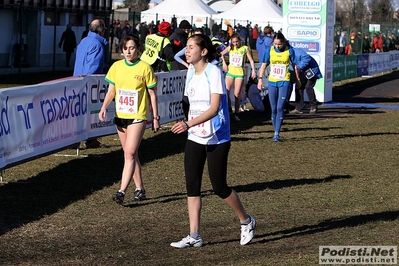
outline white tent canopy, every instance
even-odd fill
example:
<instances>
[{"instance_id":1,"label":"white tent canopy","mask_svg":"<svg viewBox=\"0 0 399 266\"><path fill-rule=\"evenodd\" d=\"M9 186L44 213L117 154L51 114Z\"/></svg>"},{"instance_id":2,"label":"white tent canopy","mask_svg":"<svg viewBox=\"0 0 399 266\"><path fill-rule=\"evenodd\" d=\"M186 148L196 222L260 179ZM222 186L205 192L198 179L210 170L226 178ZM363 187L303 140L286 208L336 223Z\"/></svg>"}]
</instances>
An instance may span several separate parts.
<instances>
[{"instance_id":1,"label":"white tent canopy","mask_svg":"<svg viewBox=\"0 0 399 266\"><path fill-rule=\"evenodd\" d=\"M250 23L253 27L256 24L261 27L262 31L265 26L272 26L275 31L279 30L283 25L282 9L275 3L271 0L242 0L232 8L220 14L212 15L212 19L218 24L223 21L224 25L228 23L233 26L239 23L244 26Z\"/></svg>"},{"instance_id":2,"label":"white tent canopy","mask_svg":"<svg viewBox=\"0 0 399 266\"><path fill-rule=\"evenodd\" d=\"M165 0L153 8L145 11L141 12L141 21L143 22L160 21L164 20L170 23L174 16L177 20L177 24L184 19L188 21L193 25L200 27L206 24L210 25L210 20L212 15L218 13L215 11L201 0Z\"/></svg>"}]
</instances>

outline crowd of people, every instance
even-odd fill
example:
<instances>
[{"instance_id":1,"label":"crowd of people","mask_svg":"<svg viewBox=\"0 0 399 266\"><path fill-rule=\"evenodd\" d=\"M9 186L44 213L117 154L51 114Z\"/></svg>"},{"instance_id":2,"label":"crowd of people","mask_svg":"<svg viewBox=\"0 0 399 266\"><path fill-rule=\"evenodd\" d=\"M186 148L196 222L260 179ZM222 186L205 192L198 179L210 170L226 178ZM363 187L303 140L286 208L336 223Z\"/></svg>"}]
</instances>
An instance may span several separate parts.
<instances>
[{"instance_id":1,"label":"crowd of people","mask_svg":"<svg viewBox=\"0 0 399 266\"><path fill-rule=\"evenodd\" d=\"M399 49L399 40L393 31L386 34L384 32L366 33L362 34L361 31L352 30L349 35L347 29L343 29L341 30L337 30L334 39L334 44L335 48L334 53L336 55L349 55L353 54L374 53L387 52Z\"/></svg>"}]
</instances>

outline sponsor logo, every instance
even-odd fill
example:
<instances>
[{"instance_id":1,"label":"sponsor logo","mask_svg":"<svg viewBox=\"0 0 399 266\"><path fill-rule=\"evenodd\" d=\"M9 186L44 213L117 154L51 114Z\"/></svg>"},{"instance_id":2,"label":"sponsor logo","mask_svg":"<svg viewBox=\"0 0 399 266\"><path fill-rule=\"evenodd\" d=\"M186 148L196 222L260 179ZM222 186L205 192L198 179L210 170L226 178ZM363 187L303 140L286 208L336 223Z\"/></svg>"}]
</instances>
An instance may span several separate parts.
<instances>
[{"instance_id":1,"label":"sponsor logo","mask_svg":"<svg viewBox=\"0 0 399 266\"><path fill-rule=\"evenodd\" d=\"M320 46L319 42L305 42L293 41L289 43L291 44L291 46L295 48L302 49L306 52L318 53L320 50Z\"/></svg>"},{"instance_id":2,"label":"sponsor logo","mask_svg":"<svg viewBox=\"0 0 399 266\"><path fill-rule=\"evenodd\" d=\"M309 1L301 0L291 0L289 1L288 2L288 9L291 11L310 11L314 12L321 11L322 7L322 4L320 0L307 0Z\"/></svg>"},{"instance_id":3,"label":"sponsor logo","mask_svg":"<svg viewBox=\"0 0 399 266\"><path fill-rule=\"evenodd\" d=\"M320 14L306 14L297 12L293 12L287 15L288 23L288 24L293 25L301 25L306 26L304 25L311 26L317 26L321 25L322 19Z\"/></svg>"},{"instance_id":4,"label":"sponsor logo","mask_svg":"<svg viewBox=\"0 0 399 266\"><path fill-rule=\"evenodd\" d=\"M321 30L318 28L303 28L289 27L288 30L288 36L289 38L300 39L311 39L313 40L320 39L321 35Z\"/></svg>"}]
</instances>

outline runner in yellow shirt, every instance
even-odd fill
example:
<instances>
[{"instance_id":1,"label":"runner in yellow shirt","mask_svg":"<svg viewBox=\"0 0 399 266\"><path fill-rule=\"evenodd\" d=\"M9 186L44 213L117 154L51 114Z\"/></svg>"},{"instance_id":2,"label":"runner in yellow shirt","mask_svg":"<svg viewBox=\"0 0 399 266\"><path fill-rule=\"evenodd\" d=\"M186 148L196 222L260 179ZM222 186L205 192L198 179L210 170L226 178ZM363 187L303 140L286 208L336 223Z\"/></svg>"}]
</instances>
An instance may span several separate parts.
<instances>
[{"instance_id":1,"label":"runner in yellow shirt","mask_svg":"<svg viewBox=\"0 0 399 266\"><path fill-rule=\"evenodd\" d=\"M124 200L126 190L133 178L136 188L133 194L132 200L143 200L147 198L142 179L141 166L138 154L139 147L146 127L148 115L149 103L151 104L153 115L153 128L156 133L160 126L157 104L157 95L154 89L157 83L153 70L150 65L139 58L139 53L141 44L138 36L127 34L120 42L121 49L125 58L114 63L109 70L105 78L109 83L109 87L99 114L100 121L104 121L109 104L115 99L115 111L114 124L116 125L118 134L124 153L124 164L120 187L119 191L112 195L112 199L118 204L122 204Z\"/></svg>"},{"instance_id":2,"label":"runner in yellow shirt","mask_svg":"<svg viewBox=\"0 0 399 266\"><path fill-rule=\"evenodd\" d=\"M227 72L226 77L226 85L228 92L228 96L230 96L230 90L234 84L235 109L234 112L235 113L234 118L236 121L240 121L238 114L240 106L240 95L243 83L244 83L244 66L246 62L247 57L249 61L252 69L251 77L256 79L256 74L254 61L252 57L250 47L241 44L241 37L236 33L231 36L231 45L226 48L221 54L223 62L223 71ZM223 55L229 53L229 64L228 66ZM230 97L228 97L229 101L229 107L231 106Z\"/></svg>"}]
</instances>

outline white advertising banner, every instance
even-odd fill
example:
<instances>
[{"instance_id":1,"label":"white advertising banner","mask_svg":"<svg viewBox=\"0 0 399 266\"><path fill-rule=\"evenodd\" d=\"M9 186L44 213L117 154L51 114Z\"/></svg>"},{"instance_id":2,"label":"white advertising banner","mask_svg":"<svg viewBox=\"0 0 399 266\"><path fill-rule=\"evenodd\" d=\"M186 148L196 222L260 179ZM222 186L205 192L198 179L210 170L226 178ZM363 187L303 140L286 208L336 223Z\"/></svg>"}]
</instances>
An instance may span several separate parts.
<instances>
[{"instance_id":1,"label":"white advertising banner","mask_svg":"<svg viewBox=\"0 0 399 266\"><path fill-rule=\"evenodd\" d=\"M0 90L0 169L5 167L36 156L58 150L91 137L103 136L116 133L116 129L113 123L113 118L115 113L113 101L108 108L105 122L99 122L98 115L109 84L104 80L104 75L94 75L82 77L72 77L29 86L10 88ZM158 83L157 90L159 114L161 118L161 124L183 118L182 97L186 75L186 70L167 73L156 73ZM150 110L147 124L147 128L151 128L152 120L152 110Z\"/></svg>"},{"instance_id":2,"label":"white advertising banner","mask_svg":"<svg viewBox=\"0 0 399 266\"><path fill-rule=\"evenodd\" d=\"M304 0L298 1L284 0L283 7L283 33L286 38L294 48L302 49L313 57L317 62L324 77L317 81L315 88L316 99L320 102L327 102L332 101L333 60L333 53L335 13L335 5L333 0Z\"/></svg>"},{"instance_id":3,"label":"white advertising banner","mask_svg":"<svg viewBox=\"0 0 399 266\"><path fill-rule=\"evenodd\" d=\"M389 71L396 67L396 66L398 66L393 64L398 62L396 60L397 54L398 53L385 52L383 53L370 53L369 56L368 75L373 75L378 73L385 72Z\"/></svg>"}]
</instances>

